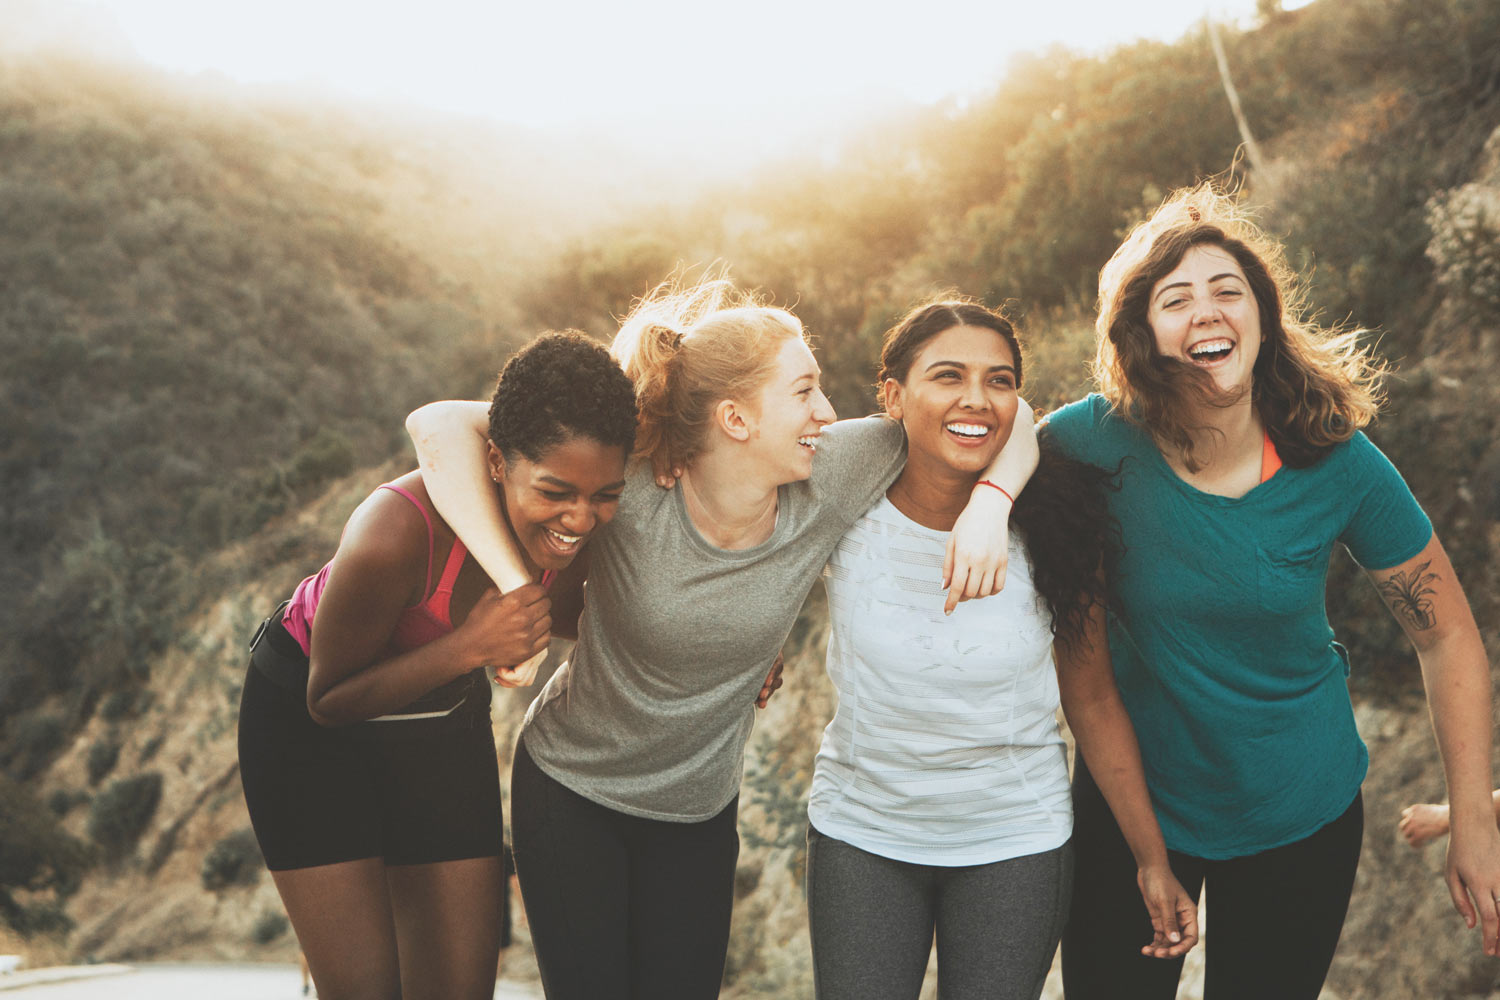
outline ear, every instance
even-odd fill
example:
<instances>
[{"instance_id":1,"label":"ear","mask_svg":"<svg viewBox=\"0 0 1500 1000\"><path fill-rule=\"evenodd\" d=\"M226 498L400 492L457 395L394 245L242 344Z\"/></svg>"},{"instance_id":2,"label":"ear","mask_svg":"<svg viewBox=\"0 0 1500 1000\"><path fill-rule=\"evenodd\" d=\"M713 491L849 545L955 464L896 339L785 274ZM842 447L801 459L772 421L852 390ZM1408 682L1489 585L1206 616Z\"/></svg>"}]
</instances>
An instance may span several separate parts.
<instances>
[{"instance_id":1,"label":"ear","mask_svg":"<svg viewBox=\"0 0 1500 1000\"><path fill-rule=\"evenodd\" d=\"M500 450L491 440L487 445L487 453L486 462L491 479L498 484L504 477L506 473L506 463Z\"/></svg>"},{"instance_id":2,"label":"ear","mask_svg":"<svg viewBox=\"0 0 1500 1000\"><path fill-rule=\"evenodd\" d=\"M882 385L882 393L886 414L899 422L903 416L903 409L902 386L900 382L893 378L887 378Z\"/></svg>"},{"instance_id":3,"label":"ear","mask_svg":"<svg viewBox=\"0 0 1500 1000\"><path fill-rule=\"evenodd\" d=\"M751 436L750 415L742 405L731 399L725 399L718 403L713 412L713 425L724 433L732 440L740 442L748 441Z\"/></svg>"}]
</instances>

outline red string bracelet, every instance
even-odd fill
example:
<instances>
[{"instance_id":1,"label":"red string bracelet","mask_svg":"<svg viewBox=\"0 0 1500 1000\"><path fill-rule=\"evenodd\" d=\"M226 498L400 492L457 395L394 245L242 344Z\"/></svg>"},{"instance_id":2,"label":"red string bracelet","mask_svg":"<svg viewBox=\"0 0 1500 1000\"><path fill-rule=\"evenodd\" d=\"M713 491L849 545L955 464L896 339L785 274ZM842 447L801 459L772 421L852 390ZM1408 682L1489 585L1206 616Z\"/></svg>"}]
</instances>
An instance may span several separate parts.
<instances>
[{"instance_id":1,"label":"red string bracelet","mask_svg":"<svg viewBox=\"0 0 1500 1000\"><path fill-rule=\"evenodd\" d=\"M1013 507L1015 503L1015 498L1005 489L992 481L985 479L980 479L976 485L988 486L994 488L1011 501Z\"/></svg>"}]
</instances>

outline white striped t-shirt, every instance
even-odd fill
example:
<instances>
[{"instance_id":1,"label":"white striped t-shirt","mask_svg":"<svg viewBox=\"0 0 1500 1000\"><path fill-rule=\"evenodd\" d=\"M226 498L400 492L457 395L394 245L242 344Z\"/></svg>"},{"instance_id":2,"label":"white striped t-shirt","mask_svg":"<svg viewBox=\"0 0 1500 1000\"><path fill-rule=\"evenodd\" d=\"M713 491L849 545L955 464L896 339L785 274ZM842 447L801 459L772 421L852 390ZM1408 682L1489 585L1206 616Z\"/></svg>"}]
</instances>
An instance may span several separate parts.
<instances>
[{"instance_id":1,"label":"white striped t-shirt","mask_svg":"<svg viewBox=\"0 0 1500 1000\"><path fill-rule=\"evenodd\" d=\"M1051 652L1050 615L1033 587L1025 546L1012 535L1006 584L998 596L962 603L950 617L942 614L941 570L948 533L917 525L883 498L845 533L825 570L832 628L826 667L840 699L817 756L809 803L809 818L819 832L896 861L949 866L981 864L1057 849L1071 836L1072 818L1065 745L1056 720L1059 698Z\"/></svg>"}]
</instances>

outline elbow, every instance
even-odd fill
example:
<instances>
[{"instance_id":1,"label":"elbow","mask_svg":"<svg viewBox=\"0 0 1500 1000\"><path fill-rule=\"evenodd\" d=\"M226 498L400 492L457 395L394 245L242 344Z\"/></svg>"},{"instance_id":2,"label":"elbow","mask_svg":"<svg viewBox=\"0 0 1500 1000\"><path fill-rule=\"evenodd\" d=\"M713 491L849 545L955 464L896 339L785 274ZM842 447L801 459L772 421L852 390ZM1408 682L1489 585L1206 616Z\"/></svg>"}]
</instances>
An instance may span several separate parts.
<instances>
[{"instance_id":1,"label":"elbow","mask_svg":"<svg viewBox=\"0 0 1500 1000\"><path fill-rule=\"evenodd\" d=\"M316 692L309 686L306 704L309 717L318 725L325 728L335 728L345 726L359 720L347 717L337 706L337 699L331 697L329 692Z\"/></svg>"}]
</instances>

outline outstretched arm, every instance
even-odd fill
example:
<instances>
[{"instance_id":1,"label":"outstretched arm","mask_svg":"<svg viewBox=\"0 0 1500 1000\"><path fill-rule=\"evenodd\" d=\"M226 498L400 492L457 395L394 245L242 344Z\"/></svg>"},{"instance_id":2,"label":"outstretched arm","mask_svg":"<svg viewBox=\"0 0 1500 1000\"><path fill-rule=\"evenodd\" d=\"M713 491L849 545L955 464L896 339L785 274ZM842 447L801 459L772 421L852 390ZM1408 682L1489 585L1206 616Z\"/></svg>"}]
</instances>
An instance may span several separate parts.
<instances>
[{"instance_id":1,"label":"outstretched arm","mask_svg":"<svg viewBox=\"0 0 1500 1000\"><path fill-rule=\"evenodd\" d=\"M1445 875L1454 904L1470 928L1482 924L1484 952L1490 955L1500 954L1496 939L1500 929L1500 832L1497 828L1492 798L1491 750L1492 702L1489 664L1471 609L1436 533L1417 556L1393 568L1367 573L1417 651L1449 794L1451 831Z\"/></svg>"},{"instance_id":2,"label":"outstretched arm","mask_svg":"<svg viewBox=\"0 0 1500 1000\"><path fill-rule=\"evenodd\" d=\"M1198 941L1197 906L1170 869L1165 843L1150 800L1134 730L1116 686L1105 633L1103 607L1096 602L1080 635L1060 636L1054 646L1062 706L1078 750L1115 817L1138 866L1137 881L1154 929L1154 940L1141 946L1143 956L1171 959L1187 953Z\"/></svg>"},{"instance_id":3,"label":"outstretched arm","mask_svg":"<svg viewBox=\"0 0 1500 1000\"><path fill-rule=\"evenodd\" d=\"M508 593L531 582L505 517L486 462L488 436L488 405L482 402L444 401L425 405L407 416L406 427L416 451L423 481L433 505L502 593ZM545 652L517 666L500 665L494 676L504 686L523 686L531 683Z\"/></svg>"},{"instance_id":4,"label":"outstretched arm","mask_svg":"<svg viewBox=\"0 0 1500 1000\"><path fill-rule=\"evenodd\" d=\"M944 564L943 586L950 591L943 610L950 614L960 601L993 595L1003 589L1007 567L1009 538L1008 521L1015 500L1037 467L1039 452L1033 410L1025 400L1018 398L1018 408L1010 437L974 488L968 504L950 534Z\"/></svg>"}]
</instances>

